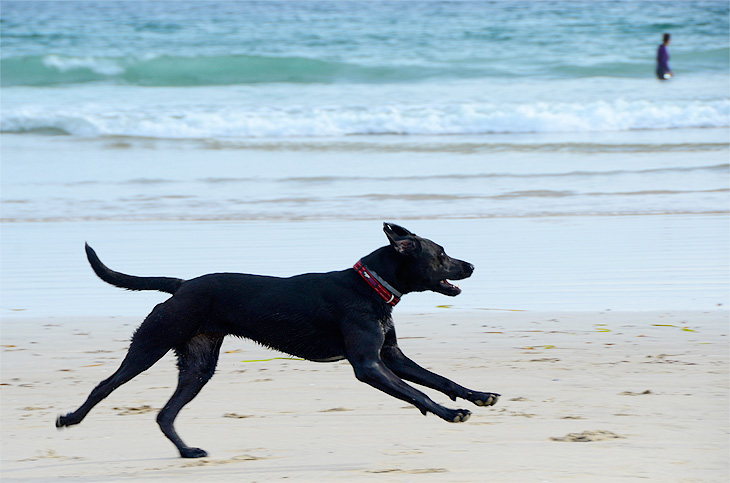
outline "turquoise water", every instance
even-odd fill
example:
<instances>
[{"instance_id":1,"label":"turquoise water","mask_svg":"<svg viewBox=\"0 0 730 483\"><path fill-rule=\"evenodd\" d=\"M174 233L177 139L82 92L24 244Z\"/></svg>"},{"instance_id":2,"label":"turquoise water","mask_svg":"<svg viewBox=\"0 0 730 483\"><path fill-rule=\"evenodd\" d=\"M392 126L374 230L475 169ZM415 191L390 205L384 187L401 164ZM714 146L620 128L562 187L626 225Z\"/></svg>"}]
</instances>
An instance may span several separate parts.
<instances>
[{"instance_id":1,"label":"turquoise water","mask_svg":"<svg viewBox=\"0 0 730 483\"><path fill-rule=\"evenodd\" d=\"M642 78L651 75L655 47L666 30L674 34L673 58L677 74L728 73L728 3L723 1L631 1L373 2L350 1L168 2L21 2L3 1L3 86L35 85L40 86L101 82L155 86L231 85L271 82L304 83L368 82L372 83L411 82L438 79L521 78L555 79L594 77Z\"/></svg>"},{"instance_id":2,"label":"turquoise water","mask_svg":"<svg viewBox=\"0 0 730 483\"><path fill-rule=\"evenodd\" d=\"M3 2L1 77L4 105L0 127L4 132L166 138L267 138L394 134L437 135L542 132L570 132L719 127L730 126L728 2L722 1L629 1L363 2L359 1L163 2L7 2ZM663 32L672 32L671 63L677 78L663 86L654 79L655 54Z\"/></svg>"}]
</instances>

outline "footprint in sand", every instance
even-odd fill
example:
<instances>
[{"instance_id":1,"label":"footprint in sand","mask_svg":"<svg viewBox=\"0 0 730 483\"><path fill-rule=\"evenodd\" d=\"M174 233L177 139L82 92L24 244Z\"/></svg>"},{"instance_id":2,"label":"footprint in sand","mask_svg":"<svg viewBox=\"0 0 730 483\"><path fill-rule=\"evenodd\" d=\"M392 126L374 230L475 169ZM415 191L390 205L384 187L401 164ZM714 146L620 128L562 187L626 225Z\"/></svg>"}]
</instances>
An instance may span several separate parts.
<instances>
[{"instance_id":1,"label":"footprint in sand","mask_svg":"<svg viewBox=\"0 0 730 483\"><path fill-rule=\"evenodd\" d=\"M646 390L642 392L637 392L625 391L618 394L620 395L626 395L633 396L646 395L653 394L651 390Z\"/></svg>"},{"instance_id":2,"label":"footprint in sand","mask_svg":"<svg viewBox=\"0 0 730 483\"><path fill-rule=\"evenodd\" d=\"M137 407L115 407L111 409L118 411L117 415L128 415L141 414L158 411L160 410L158 408L154 408L149 405L144 405Z\"/></svg>"},{"instance_id":3,"label":"footprint in sand","mask_svg":"<svg viewBox=\"0 0 730 483\"><path fill-rule=\"evenodd\" d=\"M386 473L415 474L445 473L449 471L445 468L420 468L407 470L394 468L396 469L367 470L366 472L369 473L379 474Z\"/></svg>"},{"instance_id":4,"label":"footprint in sand","mask_svg":"<svg viewBox=\"0 0 730 483\"><path fill-rule=\"evenodd\" d=\"M226 418L241 419L254 417L256 416L250 415L244 415L236 413L227 413L222 416Z\"/></svg>"},{"instance_id":5,"label":"footprint in sand","mask_svg":"<svg viewBox=\"0 0 730 483\"><path fill-rule=\"evenodd\" d=\"M193 461L182 466L187 467L213 466L239 462L244 461L255 461L257 460L268 459L264 457L259 457L251 455L240 455L227 459L218 459L204 458Z\"/></svg>"},{"instance_id":6,"label":"footprint in sand","mask_svg":"<svg viewBox=\"0 0 730 483\"><path fill-rule=\"evenodd\" d=\"M41 459L48 459L71 460L84 460L85 458L76 456L72 457L60 455L52 449L48 449L43 452L39 451L38 456L17 461L22 462L30 462L37 461Z\"/></svg>"},{"instance_id":7,"label":"footprint in sand","mask_svg":"<svg viewBox=\"0 0 730 483\"><path fill-rule=\"evenodd\" d=\"M591 431L584 431L580 433L569 433L568 435L561 437L551 437L550 440L564 442L589 442L604 441L625 438L610 431L600 430L593 430Z\"/></svg>"}]
</instances>

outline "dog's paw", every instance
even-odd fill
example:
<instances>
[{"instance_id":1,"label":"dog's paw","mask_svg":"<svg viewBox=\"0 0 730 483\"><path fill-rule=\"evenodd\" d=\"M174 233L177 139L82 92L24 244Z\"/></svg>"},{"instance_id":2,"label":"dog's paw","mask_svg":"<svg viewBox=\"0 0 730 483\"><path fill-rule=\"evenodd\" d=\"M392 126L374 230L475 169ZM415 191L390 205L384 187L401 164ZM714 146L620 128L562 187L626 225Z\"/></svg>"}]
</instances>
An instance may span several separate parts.
<instances>
[{"instance_id":1,"label":"dog's paw","mask_svg":"<svg viewBox=\"0 0 730 483\"><path fill-rule=\"evenodd\" d=\"M182 458L200 458L208 456L208 453L204 450L199 448L189 447L184 448L180 449L180 454Z\"/></svg>"},{"instance_id":2,"label":"dog's paw","mask_svg":"<svg viewBox=\"0 0 730 483\"><path fill-rule=\"evenodd\" d=\"M454 418L451 422L463 422L467 421L470 417L471 416L471 412L467 410L461 410Z\"/></svg>"},{"instance_id":3,"label":"dog's paw","mask_svg":"<svg viewBox=\"0 0 730 483\"><path fill-rule=\"evenodd\" d=\"M443 415L439 415L446 421L454 423L463 422L467 421L471 415L471 411L463 409L459 409L457 410L449 410Z\"/></svg>"},{"instance_id":4,"label":"dog's paw","mask_svg":"<svg viewBox=\"0 0 730 483\"><path fill-rule=\"evenodd\" d=\"M501 394L493 393L473 392L469 394L467 399L473 403L478 406L494 406L497 402Z\"/></svg>"},{"instance_id":5,"label":"dog's paw","mask_svg":"<svg viewBox=\"0 0 730 483\"><path fill-rule=\"evenodd\" d=\"M55 424L56 428L60 429L59 430L72 425L76 423L70 421L69 416L68 414L64 415L59 414L56 419Z\"/></svg>"}]
</instances>

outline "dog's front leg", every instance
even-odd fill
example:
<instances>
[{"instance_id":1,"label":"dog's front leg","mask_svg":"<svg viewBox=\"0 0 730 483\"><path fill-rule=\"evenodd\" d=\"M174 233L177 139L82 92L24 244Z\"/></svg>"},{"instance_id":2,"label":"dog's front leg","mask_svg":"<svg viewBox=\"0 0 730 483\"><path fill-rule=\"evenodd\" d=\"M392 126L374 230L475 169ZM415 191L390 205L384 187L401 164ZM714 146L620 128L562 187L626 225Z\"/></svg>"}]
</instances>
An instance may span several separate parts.
<instances>
[{"instance_id":1,"label":"dog's front leg","mask_svg":"<svg viewBox=\"0 0 730 483\"><path fill-rule=\"evenodd\" d=\"M469 401L479 406L493 406L497 401L500 395L495 393L475 391L464 387L446 378L425 369L404 355L398 346L394 329L390 329L385 335L384 345L381 350L381 357L386 366L394 372L397 376L420 385L437 390L445 394L453 400L458 397Z\"/></svg>"},{"instance_id":2,"label":"dog's front leg","mask_svg":"<svg viewBox=\"0 0 730 483\"><path fill-rule=\"evenodd\" d=\"M357 379L396 398L400 399L414 405L425 415L430 411L448 422L464 422L472 415L470 411L463 409L454 410L439 405L433 401L421 392L407 384L389 369L383 362L379 354L383 343L382 329L377 325L371 329L367 327L350 325L345 332L344 337L347 358L353 367Z\"/></svg>"}]
</instances>

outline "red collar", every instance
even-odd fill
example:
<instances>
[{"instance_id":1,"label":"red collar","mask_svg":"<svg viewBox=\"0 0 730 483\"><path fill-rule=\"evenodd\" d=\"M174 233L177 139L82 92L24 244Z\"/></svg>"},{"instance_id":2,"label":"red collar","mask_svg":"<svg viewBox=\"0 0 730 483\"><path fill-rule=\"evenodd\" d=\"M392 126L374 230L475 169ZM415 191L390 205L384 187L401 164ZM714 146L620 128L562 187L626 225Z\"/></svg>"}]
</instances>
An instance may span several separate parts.
<instances>
[{"instance_id":1,"label":"red collar","mask_svg":"<svg viewBox=\"0 0 730 483\"><path fill-rule=\"evenodd\" d=\"M402 295L379 276L374 271L370 270L363 265L362 261L358 261L354 266L354 268L363 278L378 294L387 304L394 306L399 302Z\"/></svg>"}]
</instances>

